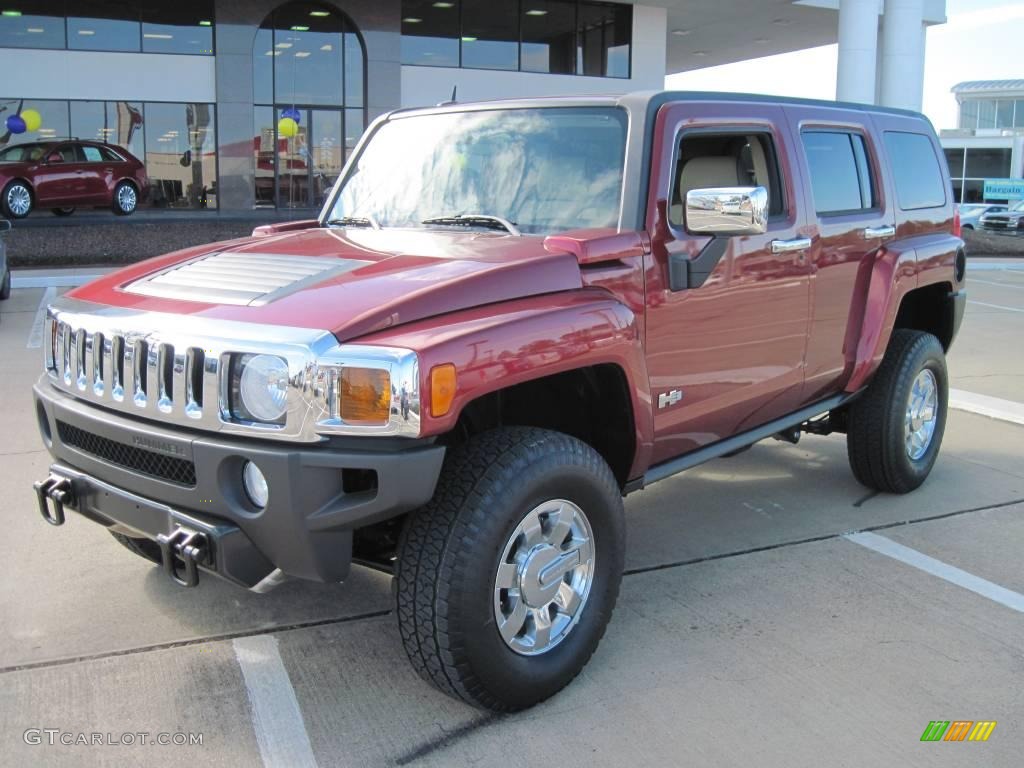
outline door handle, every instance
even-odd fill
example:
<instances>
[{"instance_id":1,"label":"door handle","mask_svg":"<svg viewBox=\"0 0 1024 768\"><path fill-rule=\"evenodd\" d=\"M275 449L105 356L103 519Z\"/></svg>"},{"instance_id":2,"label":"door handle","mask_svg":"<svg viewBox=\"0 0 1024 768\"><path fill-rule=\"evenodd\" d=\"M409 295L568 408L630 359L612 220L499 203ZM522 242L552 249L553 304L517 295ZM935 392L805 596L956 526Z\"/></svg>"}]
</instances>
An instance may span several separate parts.
<instances>
[{"instance_id":1,"label":"door handle","mask_svg":"<svg viewBox=\"0 0 1024 768\"><path fill-rule=\"evenodd\" d=\"M865 239L872 239L892 237L896 234L895 226L889 225L888 226L874 227L866 227L863 231L863 235Z\"/></svg>"},{"instance_id":2,"label":"door handle","mask_svg":"<svg viewBox=\"0 0 1024 768\"><path fill-rule=\"evenodd\" d=\"M771 240L771 249L772 253L777 254L794 252L806 250L810 248L812 244L811 238L797 238L788 240Z\"/></svg>"}]
</instances>

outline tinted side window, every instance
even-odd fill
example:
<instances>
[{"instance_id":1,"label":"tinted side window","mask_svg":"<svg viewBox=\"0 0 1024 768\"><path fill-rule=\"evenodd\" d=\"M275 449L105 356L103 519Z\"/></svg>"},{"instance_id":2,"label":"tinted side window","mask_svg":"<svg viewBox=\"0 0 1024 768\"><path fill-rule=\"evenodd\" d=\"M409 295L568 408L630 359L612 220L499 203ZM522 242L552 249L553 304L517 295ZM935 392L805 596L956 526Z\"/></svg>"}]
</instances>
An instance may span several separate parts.
<instances>
[{"instance_id":1,"label":"tinted side window","mask_svg":"<svg viewBox=\"0 0 1024 768\"><path fill-rule=\"evenodd\" d=\"M892 168L898 202L901 209L908 210L943 206L946 202L945 187L942 175L931 139L927 135L901 132L885 132L886 146Z\"/></svg>"},{"instance_id":2,"label":"tinted side window","mask_svg":"<svg viewBox=\"0 0 1024 768\"><path fill-rule=\"evenodd\" d=\"M83 145L82 149L84 156L86 162L101 162L103 158L101 156L100 150L96 147L88 145Z\"/></svg>"},{"instance_id":3,"label":"tinted side window","mask_svg":"<svg viewBox=\"0 0 1024 768\"><path fill-rule=\"evenodd\" d=\"M874 188L863 137L857 134L833 131L805 131L802 136L808 162L816 211L820 214L847 212L873 208L876 202Z\"/></svg>"},{"instance_id":4,"label":"tinted side window","mask_svg":"<svg viewBox=\"0 0 1024 768\"><path fill-rule=\"evenodd\" d=\"M106 147L100 147L99 150L104 161L109 162L124 162L123 158L112 150Z\"/></svg>"}]
</instances>

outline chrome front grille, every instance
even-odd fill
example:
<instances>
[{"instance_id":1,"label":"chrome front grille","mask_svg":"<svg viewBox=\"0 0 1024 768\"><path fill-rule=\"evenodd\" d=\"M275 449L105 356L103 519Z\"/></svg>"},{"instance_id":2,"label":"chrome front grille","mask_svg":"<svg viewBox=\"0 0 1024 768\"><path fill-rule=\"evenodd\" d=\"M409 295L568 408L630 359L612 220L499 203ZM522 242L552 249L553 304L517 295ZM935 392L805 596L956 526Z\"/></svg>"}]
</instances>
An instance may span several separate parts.
<instances>
[{"instance_id":1,"label":"chrome front grille","mask_svg":"<svg viewBox=\"0 0 1024 768\"><path fill-rule=\"evenodd\" d=\"M324 257L308 257L242 252L219 252L200 257L142 278L128 285L125 290L130 293L156 297L212 303L257 306L268 303L309 285L326 280L365 265L365 261Z\"/></svg>"}]
</instances>

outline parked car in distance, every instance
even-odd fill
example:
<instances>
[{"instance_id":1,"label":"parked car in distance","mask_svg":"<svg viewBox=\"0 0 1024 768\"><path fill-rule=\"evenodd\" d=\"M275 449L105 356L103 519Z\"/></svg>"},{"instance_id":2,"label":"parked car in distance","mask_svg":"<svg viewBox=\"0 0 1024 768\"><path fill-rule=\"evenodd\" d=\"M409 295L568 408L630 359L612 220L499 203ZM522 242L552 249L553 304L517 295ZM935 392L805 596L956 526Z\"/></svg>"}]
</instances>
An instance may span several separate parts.
<instances>
[{"instance_id":1,"label":"parked car in distance","mask_svg":"<svg viewBox=\"0 0 1024 768\"><path fill-rule=\"evenodd\" d=\"M987 213L980 217L981 228L986 231L1008 234L1024 234L1024 199L1012 204L1009 209L1002 212Z\"/></svg>"},{"instance_id":2,"label":"parked car in distance","mask_svg":"<svg viewBox=\"0 0 1024 768\"><path fill-rule=\"evenodd\" d=\"M986 214L1003 212L1007 211L1008 206L1004 204L960 204L958 208L960 219L962 229L973 230L979 227L981 217Z\"/></svg>"},{"instance_id":3,"label":"parked car in distance","mask_svg":"<svg viewBox=\"0 0 1024 768\"><path fill-rule=\"evenodd\" d=\"M6 232L10 230L11 226L10 222L5 219L0 219L0 301L9 298L11 289L11 277L7 259L5 238Z\"/></svg>"},{"instance_id":4,"label":"parked car in distance","mask_svg":"<svg viewBox=\"0 0 1024 768\"><path fill-rule=\"evenodd\" d=\"M101 142L72 139L66 140L31 142L8 146L0 151L0 208L5 216L16 219L23 218L36 208L49 208L55 215L64 216L72 214L76 207L111 207L116 215L131 215L148 193L148 180L143 163L123 148Z\"/></svg>"},{"instance_id":5,"label":"parked car in distance","mask_svg":"<svg viewBox=\"0 0 1024 768\"><path fill-rule=\"evenodd\" d=\"M317 219L259 226L251 238L195 247L116 271L53 300L44 322L43 368L34 390L39 429L54 462L35 486L41 516L56 526L74 509L185 587L212 573L259 593L292 578L339 583L356 563L394 575L394 612L409 660L423 678L462 701L499 711L521 710L555 694L581 672L611 621L625 559L625 494L771 437L795 443L804 434L844 434L853 476L873 491L907 493L923 484L936 462L946 422L948 381L945 359L966 307L965 258L940 141L923 115L901 110L749 95L650 93L461 104L386 114L371 126ZM689 502L683 483L671 491L680 510Z\"/></svg>"}]
</instances>

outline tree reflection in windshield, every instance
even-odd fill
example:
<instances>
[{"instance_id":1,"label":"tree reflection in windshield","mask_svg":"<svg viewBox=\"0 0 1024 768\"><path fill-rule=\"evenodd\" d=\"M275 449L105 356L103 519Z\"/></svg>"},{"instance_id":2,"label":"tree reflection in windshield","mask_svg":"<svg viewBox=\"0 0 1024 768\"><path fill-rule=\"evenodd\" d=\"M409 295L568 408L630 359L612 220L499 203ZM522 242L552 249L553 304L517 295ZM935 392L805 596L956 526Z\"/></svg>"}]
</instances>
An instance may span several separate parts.
<instances>
[{"instance_id":1,"label":"tree reflection in windshield","mask_svg":"<svg viewBox=\"0 0 1024 768\"><path fill-rule=\"evenodd\" d=\"M616 226L619 214L626 132L626 113L618 108L505 109L397 117L381 126L357 159L357 168L345 185L329 218L373 216L384 227L420 227L425 219L466 214L484 214L507 218L526 233L546 233L578 228Z\"/></svg>"}]
</instances>

